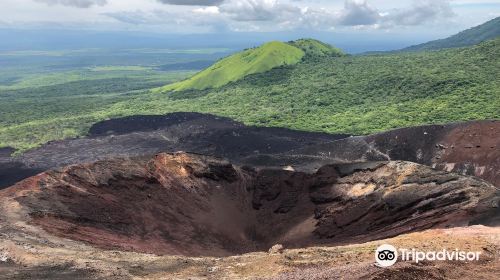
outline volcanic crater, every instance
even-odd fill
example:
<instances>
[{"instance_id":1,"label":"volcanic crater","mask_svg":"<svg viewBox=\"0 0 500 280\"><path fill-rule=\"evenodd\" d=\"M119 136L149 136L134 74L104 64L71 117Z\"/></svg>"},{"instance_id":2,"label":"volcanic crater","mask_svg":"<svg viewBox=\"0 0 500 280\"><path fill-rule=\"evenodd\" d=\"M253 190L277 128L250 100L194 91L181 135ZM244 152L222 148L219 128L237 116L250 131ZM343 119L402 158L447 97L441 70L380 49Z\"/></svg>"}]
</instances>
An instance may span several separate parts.
<instances>
[{"instance_id":1,"label":"volcanic crater","mask_svg":"<svg viewBox=\"0 0 500 280\"><path fill-rule=\"evenodd\" d=\"M480 179L437 170L419 164L401 161L372 162L326 165L312 173L278 169L261 169L245 166L238 166L218 158L180 152L176 153L161 153L151 157L119 158L71 166L39 174L0 192L1 208L10 210L0 213L0 221L12 225L22 214L30 225L42 228L52 235L84 242L96 247L165 255L206 256L226 256L268 249L279 242L289 249L319 245L337 245L376 240L425 229L472 225L479 222L484 225L498 224L499 191L491 184Z\"/></svg>"}]
</instances>

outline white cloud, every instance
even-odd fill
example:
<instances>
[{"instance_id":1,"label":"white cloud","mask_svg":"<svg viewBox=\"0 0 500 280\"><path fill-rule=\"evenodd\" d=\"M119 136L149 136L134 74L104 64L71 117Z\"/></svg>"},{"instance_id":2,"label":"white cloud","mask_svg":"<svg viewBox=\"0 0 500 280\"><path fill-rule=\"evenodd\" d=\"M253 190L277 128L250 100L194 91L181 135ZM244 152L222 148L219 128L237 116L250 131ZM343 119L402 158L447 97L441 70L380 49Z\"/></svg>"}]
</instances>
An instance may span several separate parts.
<instances>
[{"instance_id":1,"label":"white cloud","mask_svg":"<svg viewBox=\"0 0 500 280\"><path fill-rule=\"evenodd\" d=\"M174 5L191 6L215 6L220 4L225 1L223 0L157 0L160 2L166 4Z\"/></svg>"},{"instance_id":2,"label":"white cloud","mask_svg":"<svg viewBox=\"0 0 500 280\"><path fill-rule=\"evenodd\" d=\"M500 6L496 9L491 4L484 9L484 3L499 3L492 0L370 0L2 0L2 9L0 9L0 18L11 25L28 23L32 25L49 21L64 25L69 23L73 25L78 22L102 27L111 26L127 30L132 27L148 30L150 26L161 27L168 30L174 29L179 32L191 32L199 30L214 30L227 29L237 31L279 31L296 29L313 31L336 30L380 29L391 30L409 28L427 28L431 25L443 29L450 28L448 23L453 20L457 30L466 28L489 19L495 14L500 14ZM475 4L479 2L483 5Z\"/></svg>"},{"instance_id":3,"label":"white cloud","mask_svg":"<svg viewBox=\"0 0 500 280\"><path fill-rule=\"evenodd\" d=\"M220 5L220 12L227 15L232 19L238 21L266 21L287 20L301 12L298 6L278 0L230 0L232 1L227 1Z\"/></svg>"},{"instance_id":4,"label":"white cloud","mask_svg":"<svg viewBox=\"0 0 500 280\"><path fill-rule=\"evenodd\" d=\"M44 4L52 5L56 5L71 6L81 8L88 8L95 5L100 6L106 5L108 1L104 0L34 0L37 2L46 3Z\"/></svg>"},{"instance_id":5,"label":"white cloud","mask_svg":"<svg viewBox=\"0 0 500 280\"><path fill-rule=\"evenodd\" d=\"M194 13L202 14L215 15L220 13L219 8L216 6L207 6L209 7L198 8L193 10Z\"/></svg>"}]
</instances>

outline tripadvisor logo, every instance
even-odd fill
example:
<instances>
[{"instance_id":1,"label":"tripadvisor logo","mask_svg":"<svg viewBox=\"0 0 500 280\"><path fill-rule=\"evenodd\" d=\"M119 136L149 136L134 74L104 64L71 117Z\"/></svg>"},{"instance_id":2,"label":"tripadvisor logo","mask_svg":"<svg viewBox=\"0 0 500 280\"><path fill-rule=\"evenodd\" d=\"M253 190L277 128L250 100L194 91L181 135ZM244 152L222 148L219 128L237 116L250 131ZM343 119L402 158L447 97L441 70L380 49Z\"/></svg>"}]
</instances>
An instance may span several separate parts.
<instances>
[{"instance_id":1,"label":"tripadvisor logo","mask_svg":"<svg viewBox=\"0 0 500 280\"><path fill-rule=\"evenodd\" d=\"M394 265L398 260L405 261L412 261L416 263L423 261L461 261L478 261L480 256L481 252L470 252L460 251L457 249L451 251L446 249L443 249L439 251L419 251L415 249L409 249L401 248L397 249L393 246L388 244L383 244L378 247L375 252L375 259L377 264L382 267L388 267Z\"/></svg>"},{"instance_id":2,"label":"tripadvisor logo","mask_svg":"<svg viewBox=\"0 0 500 280\"><path fill-rule=\"evenodd\" d=\"M398 257L398 253L395 247L391 245L387 244L383 244L376 249L375 255L375 259L378 264L382 267L388 267L394 265L396 262Z\"/></svg>"}]
</instances>

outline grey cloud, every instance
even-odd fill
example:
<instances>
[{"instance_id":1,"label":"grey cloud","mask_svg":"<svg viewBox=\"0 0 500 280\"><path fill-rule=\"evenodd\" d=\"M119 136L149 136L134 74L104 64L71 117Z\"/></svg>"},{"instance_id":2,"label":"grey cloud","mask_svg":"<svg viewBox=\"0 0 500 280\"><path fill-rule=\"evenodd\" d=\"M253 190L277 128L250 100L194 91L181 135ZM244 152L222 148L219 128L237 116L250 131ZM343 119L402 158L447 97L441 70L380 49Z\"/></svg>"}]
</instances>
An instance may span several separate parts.
<instances>
[{"instance_id":1,"label":"grey cloud","mask_svg":"<svg viewBox=\"0 0 500 280\"><path fill-rule=\"evenodd\" d=\"M351 0L345 1L345 5L344 9L341 13L338 22L341 25L349 26L370 25L376 24L380 20L380 15L377 9L370 6L368 4L366 1L362 2L358 2Z\"/></svg>"},{"instance_id":2,"label":"grey cloud","mask_svg":"<svg viewBox=\"0 0 500 280\"><path fill-rule=\"evenodd\" d=\"M440 21L444 19L455 15L451 7L449 0L414 0L411 7L404 9L395 9L383 14L375 8L368 5L367 1L359 2L352 0L346 0L344 9L341 12L336 24L347 26L372 26L376 25L382 28L389 28L393 26L414 26L436 21Z\"/></svg>"},{"instance_id":3,"label":"grey cloud","mask_svg":"<svg viewBox=\"0 0 500 280\"><path fill-rule=\"evenodd\" d=\"M88 8L94 5L101 6L107 4L107 0L34 0L37 2L46 3L44 4L53 5L58 5L71 6L81 8Z\"/></svg>"},{"instance_id":4,"label":"grey cloud","mask_svg":"<svg viewBox=\"0 0 500 280\"><path fill-rule=\"evenodd\" d=\"M384 17L384 23L391 25L404 25L409 26L418 25L429 22L440 20L451 17L455 15L452 9L449 1L445 0L426 0L424 1L415 1L413 6L411 8L404 10L395 10L390 12L388 16Z\"/></svg>"},{"instance_id":5,"label":"grey cloud","mask_svg":"<svg viewBox=\"0 0 500 280\"><path fill-rule=\"evenodd\" d=\"M220 12L227 15L235 21L267 21L292 20L299 16L301 11L299 7L277 1L255 0L232 0L219 6Z\"/></svg>"},{"instance_id":6,"label":"grey cloud","mask_svg":"<svg viewBox=\"0 0 500 280\"><path fill-rule=\"evenodd\" d=\"M336 12L326 9L306 8L304 9L297 5L290 3L293 2L297 3L303 0L294 0L288 3L284 1L248 0L231 0L219 6L220 12L229 16L236 21L253 21L286 22L290 25L294 25L299 28L307 26L319 29L328 29L338 25L352 26L357 25L370 25L375 24L381 19L378 10L370 6L365 2L359 2L351 0L345 1L345 6L342 11Z\"/></svg>"},{"instance_id":7,"label":"grey cloud","mask_svg":"<svg viewBox=\"0 0 500 280\"><path fill-rule=\"evenodd\" d=\"M335 10L323 8L308 8L298 4L300 0L215 0L189 0L185 1L175 0L157 0L166 3L180 5L218 6L209 12L203 12L205 8L199 9L181 7L182 13L173 11L119 12L104 14L121 22L137 25L164 25L189 28L209 28L222 29L227 28L240 31L247 30L289 30L296 29L329 30L343 26L364 26L370 28L382 28L387 29L397 26L405 26L418 25L441 20L454 14L448 0L427 0L415 1L413 5L405 9L381 10L369 5L367 1L346 0L342 10Z\"/></svg>"},{"instance_id":8,"label":"grey cloud","mask_svg":"<svg viewBox=\"0 0 500 280\"><path fill-rule=\"evenodd\" d=\"M199 6L216 6L220 4L226 0L156 0L158 1L165 4L176 5L185 5L190 6L194 5Z\"/></svg>"}]
</instances>

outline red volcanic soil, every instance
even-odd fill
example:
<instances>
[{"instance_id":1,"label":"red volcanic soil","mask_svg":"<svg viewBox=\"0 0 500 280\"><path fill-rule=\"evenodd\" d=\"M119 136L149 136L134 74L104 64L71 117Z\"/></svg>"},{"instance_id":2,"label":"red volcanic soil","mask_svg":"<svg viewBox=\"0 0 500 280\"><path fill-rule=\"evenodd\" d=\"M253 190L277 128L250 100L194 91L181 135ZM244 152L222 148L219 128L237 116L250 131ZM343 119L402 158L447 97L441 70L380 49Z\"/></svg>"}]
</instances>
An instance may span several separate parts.
<instances>
[{"instance_id":1,"label":"red volcanic soil","mask_svg":"<svg viewBox=\"0 0 500 280\"><path fill-rule=\"evenodd\" d=\"M379 162L325 166L313 174L290 171L239 167L221 159L182 153L171 154L161 153L152 158L116 159L87 164L70 166L57 171L50 171L25 180L0 192L0 202L15 200L20 204L22 213L28 213L28 222L54 235L89 243L98 247L161 254L178 254L190 256L223 256L267 249L278 242L289 248L323 244L334 245L374 240L426 229L478 223L489 224L498 222L499 191L492 185L478 179L435 170L425 166L407 162Z\"/></svg>"},{"instance_id":2,"label":"red volcanic soil","mask_svg":"<svg viewBox=\"0 0 500 280\"><path fill-rule=\"evenodd\" d=\"M500 122L478 122L463 128L459 127L452 130L448 134L441 138L438 147L441 151L434 159L434 166L446 170L461 173L472 174L482 178L500 187Z\"/></svg>"},{"instance_id":3,"label":"red volcanic soil","mask_svg":"<svg viewBox=\"0 0 500 280\"><path fill-rule=\"evenodd\" d=\"M297 165L307 163L314 166L332 161L348 162L382 160L401 160L419 163L441 170L480 177L500 187L500 121L476 121L443 125L434 125L405 128L362 137L353 137L291 151L288 154L293 156L286 156L283 161L289 161L297 154L303 157L302 163L298 160ZM310 160L304 160L309 156Z\"/></svg>"},{"instance_id":4,"label":"red volcanic soil","mask_svg":"<svg viewBox=\"0 0 500 280\"><path fill-rule=\"evenodd\" d=\"M478 121L447 126L434 126L409 128L372 136L367 138L367 142L373 141L393 160L407 160L432 166L432 167L461 174L478 176L500 187L500 121ZM385 144L394 141L392 146Z\"/></svg>"}]
</instances>

